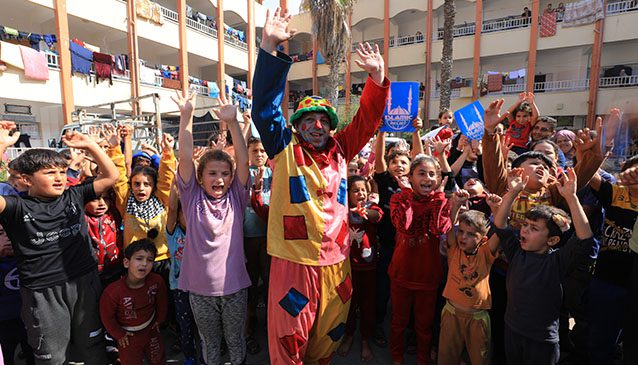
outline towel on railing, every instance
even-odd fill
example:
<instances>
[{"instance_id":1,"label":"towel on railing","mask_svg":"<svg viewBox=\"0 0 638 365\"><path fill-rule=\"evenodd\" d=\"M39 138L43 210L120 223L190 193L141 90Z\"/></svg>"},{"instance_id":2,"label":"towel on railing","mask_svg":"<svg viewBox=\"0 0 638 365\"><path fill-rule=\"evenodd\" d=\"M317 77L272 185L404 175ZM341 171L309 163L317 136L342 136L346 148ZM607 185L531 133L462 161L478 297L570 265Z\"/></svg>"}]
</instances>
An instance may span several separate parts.
<instances>
[{"instance_id":1,"label":"towel on railing","mask_svg":"<svg viewBox=\"0 0 638 365\"><path fill-rule=\"evenodd\" d=\"M540 37L550 37L556 35L556 12L546 12L541 16L540 23Z\"/></svg>"},{"instance_id":2,"label":"towel on railing","mask_svg":"<svg viewBox=\"0 0 638 365\"><path fill-rule=\"evenodd\" d=\"M0 42L0 60L8 65L12 66L21 70L25 69L24 68L24 64L18 46L14 44L6 42Z\"/></svg>"},{"instance_id":3,"label":"towel on railing","mask_svg":"<svg viewBox=\"0 0 638 365\"><path fill-rule=\"evenodd\" d=\"M89 75L91 70L91 66L93 59L93 52L73 42L69 42L70 46L72 69L72 73L76 72L79 73Z\"/></svg>"},{"instance_id":4,"label":"towel on railing","mask_svg":"<svg viewBox=\"0 0 638 365\"><path fill-rule=\"evenodd\" d=\"M96 83L98 83L102 80L109 80L109 84L112 85L113 83L112 79L113 59L111 55L107 54L99 53L95 52L93 55L94 64L96 76Z\"/></svg>"},{"instance_id":5,"label":"towel on railing","mask_svg":"<svg viewBox=\"0 0 638 365\"><path fill-rule=\"evenodd\" d=\"M590 24L600 19L604 18L603 0L583 0L565 4L565 10L562 25L564 27L570 27Z\"/></svg>"},{"instance_id":6,"label":"towel on railing","mask_svg":"<svg viewBox=\"0 0 638 365\"><path fill-rule=\"evenodd\" d=\"M163 16L160 5L149 0L136 0L136 14L142 18L150 20L161 25L164 23Z\"/></svg>"},{"instance_id":7,"label":"towel on railing","mask_svg":"<svg viewBox=\"0 0 638 365\"><path fill-rule=\"evenodd\" d=\"M173 89L177 89L177 90L181 89L181 81L177 79L163 78L162 79L162 87L167 88Z\"/></svg>"},{"instance_id":8,"label":"towel on railing","mask_svg":"<svg viewBox=\"0 0 638 365\"><path fill-rule=\"evenodd\" d=\"M29 47L19 46L20 51L22 59L24 66L25 77L28 79L42 81L47 81L49 78L49 73L48 69L47 60L45 53L37 51Z\"/></svg>"}]
</instances>

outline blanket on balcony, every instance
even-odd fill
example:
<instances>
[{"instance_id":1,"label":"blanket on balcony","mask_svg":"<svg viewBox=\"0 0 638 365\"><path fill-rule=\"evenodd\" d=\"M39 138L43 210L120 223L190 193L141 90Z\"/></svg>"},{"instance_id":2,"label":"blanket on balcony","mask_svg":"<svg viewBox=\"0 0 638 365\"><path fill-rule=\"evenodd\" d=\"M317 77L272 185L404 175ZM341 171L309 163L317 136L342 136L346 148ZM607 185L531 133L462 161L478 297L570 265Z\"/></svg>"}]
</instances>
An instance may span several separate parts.
<instances>
[{"instance_id":1,"label":"blanket on balcony","mask_svg":"<svg viewBox=\"0 0 638 365\"><path fill-rule=\"evenodd\" d=\"M6 64L22 70L24 69L24 65L18 46L14 44L6 42L0 42L0 60Z\"/></svg>"},{"instance_id":2,"label":"blanket on balcony","mask_svg":"<svg viewBox=\"0 0 638 365\"><path fill-rule=\"evenodd\" d=\"M590 24L600 19L604 18L603 0L581 0L578 1L565 4L565 10L562 25L564 27L570 27Z\"/></svg>"},{"instance_id":3,"label":"blanket on balcony","mask_svg":"<svg viewBox=\"0 0 638 365\"><path fill-rule=\"evenodd\" d=\"M93 54L94 65L96 74L96 83L98 83L102 80L109 80L110 85L114 84L113 83L112 78L113 60L112 55L95 52Z\"/></svg>"},{"instance_id":4,"label":"blanket on balcony","mask_svg":"<svg viewBox=\"0 0 638 365\"><path fill-rule=\"evenodd\" d=\"M76 72L81 74L90 75L91 67L93 60L93 52L85 48L78 44L73 42L69 42L70 48L72 68L72 73Z\"/></svg>"},{"instance_id":5,"label":"blanket on balcony","mask_svg":"<svg viewBox=\"0 0 638 365\"><path fill-rule=\"evenodd\" d=\"M47 81L49 78L49 74L46 55L44 52L40 52L29 47L22 46L18 46L20 50L21 55L24 66L25 77L28 79L40 81Z\"/></svg>"},{"instance_id":6,"label":"blanket on balcony","mask_svg":"<svg viewBox=\"0 0 638 365\"><path fill-rule=\"evenodd\" d=\"M541 16L540 21L540 37L550 37L556 35L556 12L546 12Z\"/></svg>"}]
</instances>

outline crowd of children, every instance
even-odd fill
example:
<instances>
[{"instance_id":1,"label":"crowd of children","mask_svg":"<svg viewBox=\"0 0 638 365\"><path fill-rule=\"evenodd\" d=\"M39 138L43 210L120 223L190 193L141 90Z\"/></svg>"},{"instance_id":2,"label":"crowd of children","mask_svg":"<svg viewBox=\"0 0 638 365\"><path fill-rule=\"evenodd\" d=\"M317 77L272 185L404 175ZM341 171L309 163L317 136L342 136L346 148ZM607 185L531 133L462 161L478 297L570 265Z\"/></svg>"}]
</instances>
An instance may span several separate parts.
<instances>
[{"instance_id":1,"label":"crowd of children","mask_svg":"<svg viewBox=\"0 0 638 365\"><path fill-rule=\"evenodd\" d=\"M271 364L330 364L335 354L348 355L359 323L361 362L371 361L376 347L389 347L393 365L403 364L405 352L416 353L416 364L614 364L638 364L638 234L638 157L627 158L620 173L612 175L601 169L610 140L601 141L602 119L598 118L595 130L557 130L557 120L541 114L531 93L522 93L516 103L501 115L503 100L494 100L485 110L483 140L471 140L453 129L453 112L446 110L439 115L440 132L433 139L421 140L422 120L415 118L412 140L386 143L386 133L377 131L390 86L378 47L359 44L357 65L368 74L359 110L348 127L335 133L339 117L323 97L305 97L287 122L279 108L291 59L276 48L295 34L287 28L291 16L278 10L267 17L255 73L252 116L246 113L241 128L236 107L222 97L214 111L234 141L229 147L216 136L208 149L195 148L192 135L195 94L178 94L173 99L180 111L179 148L175 157L173 136L163 135L157 157L147 152L133 154L131 126L106 124L91 133L69 132L62 138L67 150L30 149L11 161L0 161L4 182L0 183L0 340L5 364L13 364L18 345L27 364L63 364L74 359L88 364L165 364L168 350L183 351L185 364L244 364L248 355L262 351L254 334L266 327ZM0 154L20 138L12 122L0 121ZM161 327L175 328L176 346L165 348ZM265 303L268 323L257 324L258 303ZM262 137L249 136L251 122ZM389 342L384 325L389 314Z\"/></svg>"}]
</instances>

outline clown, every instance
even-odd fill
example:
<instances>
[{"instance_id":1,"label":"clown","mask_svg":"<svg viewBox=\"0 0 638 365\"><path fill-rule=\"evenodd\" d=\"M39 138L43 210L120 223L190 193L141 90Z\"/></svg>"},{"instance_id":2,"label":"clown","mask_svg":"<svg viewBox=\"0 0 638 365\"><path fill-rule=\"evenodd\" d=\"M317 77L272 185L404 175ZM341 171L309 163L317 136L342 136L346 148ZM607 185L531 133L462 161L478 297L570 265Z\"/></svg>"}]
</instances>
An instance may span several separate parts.
<instances>
[{"instance_id":1,"label":"clown","mask_svg":"<svg viewBox=\"0 0 638 365\"><path fill-rule=\"evenodd\" d=\"M294 35L294 31L286 30L292 17L278 9L272 17L267 13L253 84L253 103L252 116L268 155L274 161L271 202L268 226L268 253L272 256L268 305L268 324L270 359L272 364L328 364L344 333L352 289L349 259L347 185L347 163L361 150L377 129L382 116L390 84L384 73L384 64L378 48L359 44L357 65L369 74L361 99L359 109L349 126L332 136L338 122L336 111L325 99L317 96L305 97L299 104L288 123L295 129L287 128L280 106L285 88L286 77L292 61L289 56L277 51L277 46Z\"/></svg>"}]
</instances>

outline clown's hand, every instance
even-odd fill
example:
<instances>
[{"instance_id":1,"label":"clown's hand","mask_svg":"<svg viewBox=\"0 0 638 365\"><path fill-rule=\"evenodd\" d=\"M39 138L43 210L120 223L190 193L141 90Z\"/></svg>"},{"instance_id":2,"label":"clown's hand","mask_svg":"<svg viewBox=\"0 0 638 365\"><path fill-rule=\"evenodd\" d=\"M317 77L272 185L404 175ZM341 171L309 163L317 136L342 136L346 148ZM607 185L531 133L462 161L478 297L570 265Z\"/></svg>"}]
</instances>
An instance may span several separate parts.
<instances>
[{"instance_id":1,"label":"clown's hand","mask_svg":"<svg viewBox=\"0 0 638 365\"><path fill-rule=\"evenodd\" d=\"M377 44L374 45L374 49L367 41L365 45L360 43L356 50L360 60L355 60L355 64L368 73L369 73L372 79L380 86L383 82L385 77L384 64L384 60L380 53L379 48Z\"/></svg>"}]
</instances>

